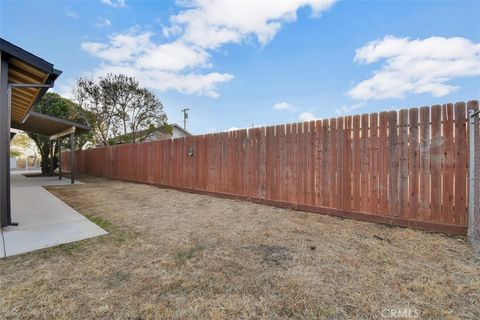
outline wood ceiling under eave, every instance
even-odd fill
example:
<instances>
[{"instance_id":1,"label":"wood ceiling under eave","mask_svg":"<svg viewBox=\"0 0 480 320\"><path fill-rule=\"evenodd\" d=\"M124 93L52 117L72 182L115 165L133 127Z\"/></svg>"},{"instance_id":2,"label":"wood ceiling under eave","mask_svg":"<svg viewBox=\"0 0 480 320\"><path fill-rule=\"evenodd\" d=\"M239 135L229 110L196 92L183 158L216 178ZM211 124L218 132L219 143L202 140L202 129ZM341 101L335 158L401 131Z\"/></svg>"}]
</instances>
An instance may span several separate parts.
<instances>
[{"instance_id":1,"label":"wood ceiling under eave","mask_svg":"<svg viewBox=\"0 0 480 320\"><path fill-rule=\"evenodd\" d=\"M9 59L8 79L9 83L39 84L43 84L47 81L49 74L31 66L15 58ZM21 123L27 114L40 91L40 88L13 88L12 92L11 107L11 118L12 122Z\"/></svg>"}]
</instances>

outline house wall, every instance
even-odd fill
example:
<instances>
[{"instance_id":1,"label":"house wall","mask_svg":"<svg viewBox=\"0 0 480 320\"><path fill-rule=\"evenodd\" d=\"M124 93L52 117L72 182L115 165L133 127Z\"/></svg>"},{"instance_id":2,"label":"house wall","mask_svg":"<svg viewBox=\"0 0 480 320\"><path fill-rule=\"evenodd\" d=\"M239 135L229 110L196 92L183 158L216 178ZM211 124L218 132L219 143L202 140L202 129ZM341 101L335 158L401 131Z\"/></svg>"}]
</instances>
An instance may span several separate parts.
<instances>
[{"instance_id":1,"label":"house wall","mask_svg":"<svg viewBox=\"0 0 480 320\"><path fill-rule=\"evenodd\" d=\"M16 167L17 162L16 158L10 157L10 167L11 169L15 169Z\"/></svg>"},{"instance_id":2,"label":"house wall","mask_svg":"<svg viewBox=\"0 0 480 320\"><path fill-rule=\"evenodd\" d=\"M158 131L156 131L147 136L144 141L145 142L157 141L162 140L170 139L171 137L171 136L162 132Z\"/></svg>"},{"instance_id":3,"label":"house wall","mask_svg":"<svg viewBox=\"0 0 480 320\"><path fill-rule=\"evenodd\" d=\"M172 135L167 134L163 132L159 131L154 132L149 135L144 141L145 142L157 141L171 139L180 138L190 136L182 130L175 126L173 126L172 129Z\"/></svg>"}]
</instances>

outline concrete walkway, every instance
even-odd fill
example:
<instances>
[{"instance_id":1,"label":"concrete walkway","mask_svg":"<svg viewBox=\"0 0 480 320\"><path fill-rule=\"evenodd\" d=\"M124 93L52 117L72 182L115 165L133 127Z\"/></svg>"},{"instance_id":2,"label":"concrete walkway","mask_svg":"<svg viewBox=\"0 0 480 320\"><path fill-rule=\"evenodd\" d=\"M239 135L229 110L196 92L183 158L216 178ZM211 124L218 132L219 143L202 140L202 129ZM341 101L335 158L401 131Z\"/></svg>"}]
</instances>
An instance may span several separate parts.
<instances>
[{"instance_id":1,"label":"concrete walkway","mask_svg":"<svg viewBox=\"0 0 480 320\"><path fill-rule=\"evenodd\" d=\"M20 226L10 226L2 230L2 237L0 237L0 258L10 256L67 243L107 234L107 232L93 223L46 190L41 186L64 185L70 184L70 179L59 180L58 177L25 177L19 172L11 172L12 211L12 222L18 222Z\"/></svg>"}]
</instances>

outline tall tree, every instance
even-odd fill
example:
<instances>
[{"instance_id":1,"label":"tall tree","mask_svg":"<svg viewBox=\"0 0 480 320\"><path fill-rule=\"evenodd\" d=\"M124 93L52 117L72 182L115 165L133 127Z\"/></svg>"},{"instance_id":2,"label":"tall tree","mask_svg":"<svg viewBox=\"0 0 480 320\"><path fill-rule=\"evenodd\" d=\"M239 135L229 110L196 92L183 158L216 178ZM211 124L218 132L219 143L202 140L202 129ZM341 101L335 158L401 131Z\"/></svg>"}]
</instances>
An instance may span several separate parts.
<instances>
[{"instance_id":1,"label":"tall tree","mask_svg":"<svg viewBox=\"0 0 480 320\"><path fill-rule=\"evenodd\" d=\"M94 134L97 141L105 145L108 145L108 139L111 134L112 126L115 116L116 110L105 96L102 87L91 79L80 78L77 83L73 91L74 99L83 110L89 111L91 118L89 121L90 125L93 129Z\"/></svg>"},{"instance_id":2,"label":"tall tree","mask_svg":"<svg viewBox=\"0 0 480 320\"><path fill-rule=\"evenodd\" d=\"M163 106L153 93L145 89L137 88L134 92L132 102L128 109L128 113L124 116L123 121L128 123L129 128L132 135L132 141L143 141L148 135L150 130L156 128L163 126L166 122L166 116L163 110Z\"/></svg>"},{"instance_id":3,"label":"tall tree","mask_svg":"<svg viewBox=\"0 0 480 320\"><path fill-rule=\"evenodd\" d=\"M121 128L117 128L117 133L123 130L122 134L126 135L129 131L128 121L129 117L128 116L130 108L132 103L135 98L136 91L139 87L139 84L134 78L123 75L110 75L106 78L115 83L112 87L118 88L118 104L117 111L116 115L120 118L121 124Z\"/></svg>"},{"instance_id":4,"label":"tall tree","mask_svg":"<svg viewBox=\"0 0 480 320\"><path fill-rule=\"evenodd\" d=\"M167 119L161 103L151 91L140 87L139 83L133 78L122 74L118 75L108 74L107 76L99 78L97 82L92 79L79 78L73 93L76 101L82 108L90 112L92 119L90 123L94 130L97 141L106 146L113 141L117 141L116 137L123 136L122 142L129 142L142 141L149 132L155 128L161 127L165 126Z\"/></svg>"}]
</instances>

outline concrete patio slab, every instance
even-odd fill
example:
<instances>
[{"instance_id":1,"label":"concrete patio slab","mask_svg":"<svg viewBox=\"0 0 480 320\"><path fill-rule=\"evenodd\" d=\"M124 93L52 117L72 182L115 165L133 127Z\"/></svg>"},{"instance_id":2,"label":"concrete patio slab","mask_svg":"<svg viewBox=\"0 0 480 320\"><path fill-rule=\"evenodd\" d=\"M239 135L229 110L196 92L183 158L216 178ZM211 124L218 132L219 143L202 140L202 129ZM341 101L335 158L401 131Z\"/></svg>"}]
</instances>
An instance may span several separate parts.
<instances>
[{"instance_id":1,"label":"concrete patio slab","mask_svg":"<svg viewBox=\"0 0 480 320\"><path fill-rule=\"evenodd\" d=\"M96 225L43 188L43 186L62 185L70 185L70 179L59 180L58 177L25 177L20 173L16 172L11 174L12 212L12 220L19 223L18 227L12 226L3 229L2 245L0 257L5 256L10 256L45 248L57 245L81 240L101 235L108 233Z\"/></svg>"}]
</instances>

